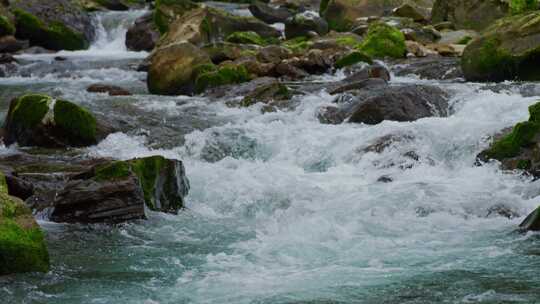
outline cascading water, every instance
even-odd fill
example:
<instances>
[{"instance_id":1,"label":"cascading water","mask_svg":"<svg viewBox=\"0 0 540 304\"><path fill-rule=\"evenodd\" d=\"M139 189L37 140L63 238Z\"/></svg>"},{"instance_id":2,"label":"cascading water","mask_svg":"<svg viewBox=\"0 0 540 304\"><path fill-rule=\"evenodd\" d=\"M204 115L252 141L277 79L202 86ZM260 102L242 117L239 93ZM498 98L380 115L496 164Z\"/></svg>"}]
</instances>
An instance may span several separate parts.
<instances>
[{"instance_id":1,"label":"cascading water","mask_svg":"<svg viewBox=\"0 0 540 304\"><path fill-rule=\"evenodd\" d=\"M445 118L425 118L412 123L384 122L375 126L351 124L323 125L315 118L318 107L329 104L333 98L323 90L298 97L299 105L294 111L261 114L259 107L229 108L222 103L211 103L202 98L150 96L144 94L115 98L86 93L82 88L93 81L118 81L132 88L143 86L141 74L127 69L111 76L111 69L80 68L80 78L66 77L53 73L47 78L0 79L0 90L5 98L30 89L59 94L107 115L125 115L127 123L133 109L145 110L146 117L137 117L137 128L131 133L115 133L96 146L79 151L89 156L103 156L124 159L157 154L184 160L191 187L187 210L177 215L152 214L148 220L114 227L68 225L40 222L46 231L52 260L52 271L43 275L32 274L0 279L0 297L2 303L262 303L538 303L540 288L536 255L540 239L537 234L518 234L513 230L522 218L508 219L490 214L491 207L503 205L523 216L537 206L538 182L531 183L518 175L504 174L493 164L475 167L475 155L487 146L487 136L526 118L527 109L538 97L523 97L523 84L507 83L508 90L495 90L489 85L418 80L415 76L393 79L395 83L422 82L439 86L452 93L452 116ZM104 30L87 54L108 53L119 47L125 23L111 13L99 17ZM389 133L401 137L380 154L366 151L366 147ZM18 148L0 148L0 153L14 153ZM393 183L377 182L382 175L391 178ZM538 92L540 85L528 84L527 90ZM415 161L406 155L412 151L416 154Z\"/></svg>"}]
</instances>

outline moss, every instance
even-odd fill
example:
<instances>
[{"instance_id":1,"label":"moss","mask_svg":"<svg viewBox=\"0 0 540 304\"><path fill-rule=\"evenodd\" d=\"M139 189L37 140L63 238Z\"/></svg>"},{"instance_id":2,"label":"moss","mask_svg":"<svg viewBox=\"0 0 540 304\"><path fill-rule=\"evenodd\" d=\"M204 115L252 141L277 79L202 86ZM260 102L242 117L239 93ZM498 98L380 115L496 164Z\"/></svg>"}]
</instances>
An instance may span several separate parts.
<instances>
[{"instance_id":1,"label":"moss","mask_svg":"<svg viewBox=\"0 0 540 304\"><path fill-rule=\"evenodd\" d=\"M39 227L32 218L31 211L26 207L22 201L4 194L0 194L0 275L16 273L40 271L38 272L47 272L49 268L49 258L43 235Z\"/></svg>"},{"instance_id":2,"label":"moss","mask_svg":"<svg viewBox=\"0 0 540 304\"><path fill-rule=\"evenodd\" d=\"M204 63L206 64L201 64L194 67L193 72L196 75L201 75L205 73L217 71L218 70L217 66L211 63Z\"/></svg>"},{"instance_id":3,"label":"moss","mask_svg":"<svg viewBox=\"0 0 540 304\"><path fill-rule=\"evenodd\" d=\"M120 180L129 177L131 171L130 166L127 162L123 161L115 161L115 162L97 167L95 170L95 174L94 179L97 181L103 181Z\"/></svg>"},{"instance_id":4,"label":"moss","mask_svg":"<svg viewBox=\"0 0 540 304\"><path fill-rule=\"evenodd\" d=\"M189 0L155 0L155 8L153 16L154 22L161 34L167 33L170 23L177 17L182 16L186 12L195 8L199 7L197 4Z\"/></svg>"},{"instance_id":5,"label":"moss","mask_svg":"<svg viewBox=\"0 0 540 304\"><path fill-rule=\"evenodd\" d=\"M360 50L374 58L381 58L386 57L401 58L405 56L406 52L405 37L398 29L384 23L377 22L371 25L370 26L366 37L359 47Z\"/></svg>"},{"instance_id":6,"label":"moss","mask_svg":"<svg viewBox=\"0 0 540 304\"><path fill-rule=\"evenodd\" d=\"M13 35L15 34L15 28L11 21L5 16L1 15L0 16L0 36Z\"/></svg>"},{"instance_id":7,"label":"moss","mask_svg":"<svg viewBox=\"0 0 540 304\"><path fill-rule=\"evenodd\" d=\"M473 38L470 36L466 36L462 38L457 42L457 44L462 45L467 45Z\"/></svg>"},{"instance_id":8,"label":"moss","mask_svg":"<svg viewBox=\"0 0 540 304\"><path fill-rule=\"evenodd\" d=\"M307 37L298 37L291 39L284 42L283 45L286 48L290 50L294 53L301 53L307 50L311 47L312 43Z\"/></svg>"},{"instance_id":9,"label":"moss","mask_svg":"<svg viewBox=\"0 0 540 304\"><path fill-rule=\"evenodd\" d=\"M68 137L74 141L95 142L96 140L96 119L89 111L79 106L68 101L59 100L55 102L54 111L54 119L56 126L62 128Z\"/></svg>"},{"instance_id":10,"label":"moss","mask_svg":"<svg viewBox=\"0 0 540 304\"><path fill-rule=\"evenodd\" d=\"M529 115L529 121L534 122L540 123L540 102L537 103L532 105L528 107Z\"/></svg>"},{"instance_id":11,"label":"moss","mask_svg":"<svg viewBox=\"0 0 540 304\"><path fill-rule=\"evenodd\" d=\"M202 73L198 75L195 82L196 90L199 94L207 89L223 85L239 83L246 82L250 80L249 74L247 70L244 66L238 65L224 65L226 66L219 67L218 70L207 72Z\"/></svg>"},{"instance_id":12,"label":"moss","mask_svg":"<svg viewBox=\"0 0 540 304\"><path fill-rule=\"evenodd\" d=\"M512 55L501 48L499 40L495 37L474 41L468 48L474 49L474 55L470 56L467 54L462 57L462 66L466 74L483 75L489 75L489 79L496 80L507 78L507 75L515 75L516 71L516 63ZM471 46L477 43L482 44L477 48L472 48Z\"/></svg>"},{"instance_id":13,"label":"moss","mask_svg":"<svg viewBox=\"0 0 540 304\"><path fill-rule=\"evenodd\" d=\"M246 31L244 32L235 32L231 34L225 39L227 42L243 44L252 44L259 45L263 46L268 44L268 42L255 32L251 31Z\"/></svg>"},{"instance_id":14,"label":"moss","mask_svg":"<svg viewBox=\"0 0 540 304\"><path fill-rule=\"evenodd\" d=\"M48 96L39 94L29 94L18 98L14 101L15 103L12 110L9 114L9 118L13 123L17 124L21 124L28 128L32 128L39 124L42 120L49 110L49 106L52 101L52 98Z\"/></svg>"},{"instance_id":15,"label":"moss","mask_svg":"<svg viewBox=\"0 0 540 304\"><path fill-rule=\"evenodd\" d=\"M6 179L5 175L1 172L0 173L0 193L8 194L8 188Z\"/></svg>"},{"instance_id":16,"label":"moss","mask_svg":"<svg viewBox=\"0 0 540 304\"><path fill-rule=\"evenodd\" d=\"M319 14L322 16L324 16L325 13L327 8L330 1L331 0L321 0L319 10Z\"/></svg>"},{"instance_id":17,"label":"moss","mask_svg":"<svg viewBox=\"0 0 540 304\"><path fill-rule=\"evenodd\" d=\"M352 48L356 48L360 47L361 43L356 39L354 37L348 36L343 36L335 39L335 40L338 45Z\"/></svg>"},{"instance_id":18,"label":"moss","mask_svg":"<svg viewBox=\"0 0 540 304\"><path fill-rule=\"evenodd\" d=\"M143 191L146 204L150 209L155 210L157 209L157 205L155 199L156 188L156 184L157 180L165 166L167 161L164 157L160 156L153 156L151 157L136 159L131 162L133 170L138 177Z\"/></svg>"},{"instance_id":19,"label":"moss","mask_svg":"<svg viewBox=\"0 0 540 304\"><path fill-rule=\"evenodd\" d=\"M519 123L513 128L512 132L500 140L494 143L491 148L487 152L487 157L500 160L506 158L514 157L519 154L521 147L526 147L532 144L533 139L540 131L540 123L527 121Z\"/></svg>"},{"instance_id":20,"label":"moss","mask_svg":"<svg viewBox=\"0 0 540 304\"><path fill-rule=\"evenodd\" d=\"M519 169L524 170L530 169L531 167L531 161L529 160L519 160L516 167Z\"/></svg>"},{"instance_id":21,"label":"moss","mask_svg":"<svg viewBox=\"0 0 540 304\"><path fill-rule=\"evenodd\" d=\"M339 69L348 66L353 65L360 62L364 62L370 64L373 62L370 56L360 51L354 51L342 57L336 61L335 66L335 67Z\"/></svg>"},{"instance_id":22,"label":"moss","mask_svg":"<svg viewBox=\"0 0 540 304\"><path fill-rule=\"evenodd\" d=\"M82 33L78 33L60 22L52 22L49 24L45 24L40 18L20 9L14 9L13 12L17 26L18 35L29 39L33 42L41 45L47 48L57 50L76 50L88 48L89 44L84 37Z\"/></svg>"},{"instance_id":23,"label":"moss","mask_svg":"<svg viewBox=\"0 0 540 304\"><path fill-rule=\"evenodd\" d=\"M519 14L523 13L527 11L538 10L539 6L538 0L511 0L509 4L510 8L510 13L513 14Z\"/></svg>"}]
</instances>

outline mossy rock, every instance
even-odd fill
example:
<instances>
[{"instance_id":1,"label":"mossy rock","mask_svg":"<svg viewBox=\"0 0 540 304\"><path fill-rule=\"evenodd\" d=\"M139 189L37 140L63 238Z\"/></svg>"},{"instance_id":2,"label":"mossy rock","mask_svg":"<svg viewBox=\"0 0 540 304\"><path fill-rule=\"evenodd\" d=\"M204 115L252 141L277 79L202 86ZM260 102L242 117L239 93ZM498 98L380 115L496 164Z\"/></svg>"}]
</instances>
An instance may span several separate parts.
<instances>
[{"instance_id":1,"label":"mossy rock","mask_svg":"<svg viewBox=\"0 0 540 304\"><path fill-rule=\"evenodd\" d=\"M397 28L381 22L376 22L369 26L368 32L364 40L357 49L374 58L382 58L386 57L399 58L403 58L406 54L405 36Z\"/></svg>"},{"instance_id":2,"label":"mossy rock","mask_svg":"<svg viewBox=\"0 0 540 304\"><path fill-rule=\"evenodd\" d=\"M336 61L334 66L339 69L356 64L362 62L370 64L373 63L373 62L370 56L360 51L354 51L352 52L347 54L343 56Z\"/></svg>"},{"instance_id":3,"label":"mossy rock","mask_svg":"<svg viewBox=\"0 0 540 304\"><path fill-rule=\"evenodd\" d=\"M241 103L241 106L248 107L260 102L266 104L270 104L276 101L288 100L292 98L293 92L285 85L277 81L255 87L254 91L244 97Z\"/></svg>"},{"instance_id":4,"label":"mossy rock","mask_svg":"<svg viewBox=\"0 0 540 304\"><path fill-rule=\"evenodd\" d=\"M7 117L4 126L6 133L4 141L7 145L17 142L22 146L59 147L72 146L85 146L97 143L97 123L95 117L87 110L73 103L63 100L55 100L49 96L41 94L27 94L15 99L11 102Z\"/></svg>"},{"instance_id":5,"label":"mossy rock","mask_svg":"<svg viewBox=\"0 0 540 304\"><path fill-rule=\"evenodd\" d=\"M225 41L233 43L244 44L253 44L263 46L269 44L268 41L267 41L258 34L252 31L248 31L244 32L237 32L233 33L226 38Z\"/></svg>"},{"instance_id":6,"label":"mossy rock","mask_svg":"<svg viewBox=\"0 0 540 304\"><path fill-rule=\"evenodd\" d=\"M521 14L530 11L538 10L539 8L539 1L537 0L510 0L510 1L509 5L511 14Z\"/></svg>"},{"instance_id":7,"label":"mossy rock","mask_svg":"<svg viewBox=\"0 0 540 304\"><path fill-rule=\"evenodd\" d=\"M49 261L49 257L43 234L40 228L35 221L30 210L21 200L0 192L0 275L29 272L47 272L50 266Z\"/></svg>"},{"instance_id":8,"label":"mossy rock","mask_svg":"<svg viewBox=\"0 0 540 304\"><path fill-rule=\"evenodd\" d=\"M493 22L510 14L509 2L515 0L440 0L436 0L432 9L432 24L438 24L444 22L450 22L454 25L456 29L472 29L480 32L490 26Z\"/></svg>"},{"instance_id":9,"label":"mossy rock","mask_svg":"<svg viewBox=\"0 0 540 304\"><path fill-rule=\"evenodd\" d=\"M282 46L286 48L295 54L301 54L310 49L313 45L313 43L309 38L305 37L298 37L291 39L287 40L282 43Z\"/></svg>"},{"instance_id":10,"label":"mossy rock","mask_svg":"<svg viewBox=\"0 0 540 304\"><path fill-rule=\"evenodd\" d=\"M513 129L512 132L492 144L490 148L482 153L485 158L501 160L518 156L520 153L522 148L526 148L530 147L536 143L535 141L540 133L540 103L538 103L529 107L530 117L528 121L518 123ZM523 167L523 163L519 166Z\"/></svg>"},{"instance_id":11,"label":"mossy rock","mask_svg":"<svg viewBox=\"0 0 540 304\"><path fill-rule=\"evenodd\" d=\"M0 194L8 194L8 187L5 175L1 172L0 173Z\"/></svg>"},{"instance_id":12,"label":"mossy rock","mask_svg":"<svg viewBox=\"0 0 540 304\"><path fill-rule=\"evenodd\" d=\"M251 80L251 79L247 70L244 66L240 65L225 65L217 68L216 70L199 73L196 79L196 91L200 93L204 92L206 89L230 84L242 83Z\"/></svg>"},{"instance_id":13,"label":"mossy rock","mask_svg":"<svg viewBox=\"0 0 540 304\"><path fill-rule=\"evenodd\" d=\"M540 33L540 11L504 18L496 22L490 27L483 32L481 37L472 41L466 47L462 57L461 64L466 79L470 81L490 81L521 80L530 81L540 80L540 73L537 67L540 62L540 42L537 38Z\"/></svg>"},{"instance_id":14,"label":"mossy rock","mask_svg":"<svg viewBox=\"0 0 540 304\"><path fill-rule=\"evenodd\" d=\"M94 116L87 110L76 104L63 100L56 100L54 107L54 121L56 128L60 128L65 134L71 142L83 145L95 143L97 142L96 135L97 124Z\"/></svg>"},{"instance_id":15,"label":"mossy rock","mask_svg":"<svg viewBox=\"0 0 540 304\"><path fill-rule=\"evenodd\" d=\"M540 231L540 207L538 207L525 218L519 226L520 229L526 231Z\"/></svg>"},{"instance_id":16,"label":"mossy rock","mask_svg":"<svg viewBox=\"0 0 540 304\"><path fill-rule=\"evenodd\" d=\"M37 2L34 0L17 0L10 10L14 15L16 30L16 37L23 39L28 39L32 45L38 45L53 50L77 50L89 48L91 38L93 37L94 29L91 20L80 7L73 3L62 0L52 0L45 3Z\"/></svg>"},{"instance_id":17,"label":"mossy rock","mask_svg":"<svg viewBox=\"0 0 540 304\"><path fill-rule=\"evenodd\" d=\"M182 16L187 12L194 9L198 8L201 6L189 0L156 0L155 3L154 18L154 22L160 33L164 34L169 30L169 26L173 21Z\"/></svg>"},{"instance_id":18,"label":"mossy rock","mask_svg":"<svg viewBox=\"0 0 540 304\"><path fill-rule=\"evenodd\" d=\"M10 35L14 35L16 30L14 25L10 19L10 18L7 17L3 15L0 15L0 37Z\"/></svg>"}]
</instances>

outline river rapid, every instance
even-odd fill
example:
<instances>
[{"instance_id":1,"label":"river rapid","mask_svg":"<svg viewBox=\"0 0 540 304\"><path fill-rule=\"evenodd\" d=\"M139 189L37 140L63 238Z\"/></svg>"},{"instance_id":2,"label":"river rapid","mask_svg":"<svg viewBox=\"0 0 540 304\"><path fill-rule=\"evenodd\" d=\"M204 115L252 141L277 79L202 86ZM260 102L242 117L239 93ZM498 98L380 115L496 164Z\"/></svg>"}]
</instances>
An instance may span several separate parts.
<instances>
[{"instance_id":1,"label":"river rapid","mask_svg":"<svg viewBox=\"0 0 540 304\"><path fill-rule=\"evenodd\" d=\"M126 131L113 134L96 146L74 151L88 156L124 159L157 154L183 160L191 183L186 210L177 215L151 213L150 219L113 227L57 224L44 220L39 221L46 233L52 268L48 274L28 274L0 278L0 303L139 303L143 304L188 303L288 304L371 303L540 303L540 235L532 233L522 234L515 230L520 221L538 205L539 183L515 173L502 172L495 163L475 167L475 156L490 144L488 136L527 118L527 107L540 99L540 84L508 83L501 85L421 80L417 76L393 77L392 82L436 84L452 94L450 118L427 118L408 123L386 121L373 127L360 124L323 125L316 119L317 108L332 103L333 97L323 90L296 97L299 105L291 111L261 114L261 107L234 108L199 97L166 97L147 94L144 73L134 69L148 54L128 52L123 44L127 27L146 11L100 13L96 17L99 35L89 51L17 56L23 66L9 77L0 79L0 121L4 118L11 98L32 90L66 98L104 115L115 115L127 125ZM108 83L125 87L136 94L127 98L87 93L86 86L95 83ZM404 135L381 153L365 152L366 147L388 134ZM510 220L489 212L495 206L503 206L521 215ZM18 146L0 147L1 154L18 153ZM377 182L382 175L394 180L390 183ZM414 150L418 160L403 156ZM339 79L339 73L321 79ZM65 62L53 59L58 56L66 57Z\"/></svg>"}]
</instances>

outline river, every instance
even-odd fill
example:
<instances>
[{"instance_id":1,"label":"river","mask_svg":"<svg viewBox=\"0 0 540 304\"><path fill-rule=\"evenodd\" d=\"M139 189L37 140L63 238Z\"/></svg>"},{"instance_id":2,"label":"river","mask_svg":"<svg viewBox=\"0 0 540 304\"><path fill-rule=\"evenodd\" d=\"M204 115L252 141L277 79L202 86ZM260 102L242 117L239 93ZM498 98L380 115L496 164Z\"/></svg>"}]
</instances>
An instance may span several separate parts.
<instances>
[{"instance_id":1,"label":"river","mask_svg":"<svg viewBox=\"0 0 540 304\"><path fill-rule=\"evenodd\" d=\"M76 151L85 155L123 159L158 154L184 161L191 186L186 210L177 215L151 213L149 219L116 227L56 224L45 220L39 221L46 233L53 268L46 274L28 274L0 278L0 303L139 303L143 304L188 303L288 304L371 303L540 303L539 236L533 233L523 234L514 231L523 217L537 206L538 184L518 175L504 173L494 164L475 166L475 156L489 144L488 136L527 118L527 107L537 101L540 85L504 83L504 90L489 84L421 80L414 76L392 78L392 82L425 83L437 85L452 93L450 118L431 117L408 123L386 121L373 127L360 124L322 125L316 117L317 108L332 102L333 97L323 90L298 97L298 108L261 115L260 107L233 108L198 97L166 97L147 94L144 73L133 70L148 54L128 52L123 44L127 26L145 11L98 14L98 37L89 50L55 54L18 56L23 66L11 77L0 79L0 120L4 117L11 98L25 92L37 91L67 98L105 115L117 115L129 128L125 132L113 134L96 146ZM128 88L135 96L117 97L87 93L84 88L95 82L110 83ZM405 135L381 153L365 152L364 148L387 134ZM489 214L490 207L503 205L522 216L511 220ZM0 148L0 153L17 153L17 146ZM381 176L391 177L392 183L377 182ZM418 162L406 156L410 150L417 154ZM56 61L56 56L63 56L68 60Z\"/></svg>"}]
</instances>

